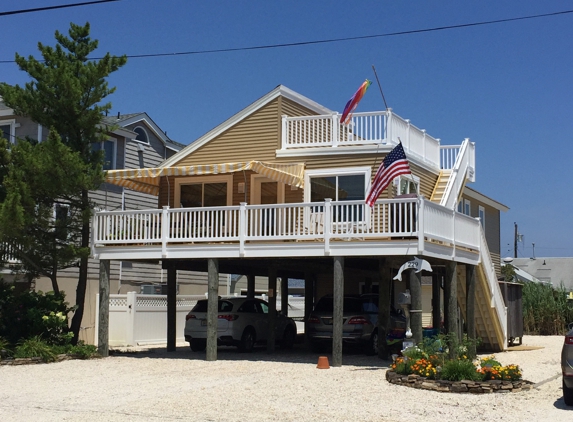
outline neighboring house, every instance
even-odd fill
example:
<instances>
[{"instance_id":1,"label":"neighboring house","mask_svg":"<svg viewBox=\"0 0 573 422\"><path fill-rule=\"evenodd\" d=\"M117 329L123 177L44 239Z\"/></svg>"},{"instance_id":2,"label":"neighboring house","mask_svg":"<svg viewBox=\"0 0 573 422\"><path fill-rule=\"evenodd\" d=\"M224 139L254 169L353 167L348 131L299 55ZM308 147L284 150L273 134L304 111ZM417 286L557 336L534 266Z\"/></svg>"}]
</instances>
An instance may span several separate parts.
<instances>
[{"instance_id":1,"label":"neighboring house","mask_svg":"<svg viewBox=\"0 0 573 422\"><path fill-rule=\"evenodd\" d=\"M112 127L108 139L100 145L93 146L105 150L105 170L134 169L159 166L163 161L171 157L185 146L170 139L145 112L125 115L106 116L101 123ZM165 271L158 260L147 262L123 260L114 262L111 267L111 286L113 293L125 293L131 291L154 294L163 293L161 285L165 283ZM90 197L100 210L134 210L154 208L158 206L157 196L135 191L105 183L96 191L90 192ZM14 115L13 110L0 101L0 128L4 137L12 142L26 137L43 141L48 137L48 129L25 117ZM95 296L98 291L99 264L97 260L90 260L88 268L88 282L85 303L85 310L80 339L91 343L94 337L95 315ZM203 293L207 277L200 272L188 272L181 275L180 291L189 294ZM60 289L66 293L68 302L74 304L77 281L77 268L70 268L59 272L58 282ZM44 277L34 281L33 285L36 290L51 291L51 282ZM19 279L8 267L3 269L3 276L7 281Z\"/></svg>"},{"instance_id":2,"label":"neighboring house","mask_svg":"<svg viewBox=\"0 0 573 422\"><path fill-rule=\"evenodd\" d=\"M283 86L279 86L163 162L160 167L140 172L128 170L109 172L108 183L158 195L159 209L150 209L135 216L125 212L97 212L93 228L93 256L101 260L162 260L163 267L176 271L177 282L182 269L207 272L208 264L216 257L220 272L245 275L249 278L272 276L305 280L306 311L318 297L332 292L340 282L334 277L339 260L344 259L342 288L345 293L378 292L379 280L387 274L395 275L399 267L417 255L432 264L432 284L440 289L445 277L456 282L458 302L463 319L466 311L465 284L466 274L476 273L476 329L484 344L494 350L504 350L507 344L507 315L497 281L500 265L499 213L507 207L466 186L475 179L475 145L467 139L457 146L447 146L390 111L355 113L350 125L340 125L340 115ZM373 176L381 161L401 139L413 174L396 178L371 209L364 201ZM409 288L405 277L403 282L391 282L391 303L397 305L398 294ZM132 233L119 240L111 221L120 221L119 229ZM426 309L430 293L422 287ZM456 212L461 197L463 212Z\"/></svg>"},{"instance_id":3,"label":"neighboring house","mask_svg":"<svg viewBox=\"0 0 573 422\"><path fill-rule=\"evenodd\" d=\"M564 288L567 293L573 291L573 258L569 257L537 257L533 258L512 258L510 264L516 268L523 271L531 276L538 281L552 284L554 288Z\"/></svg>"}]
</instances>

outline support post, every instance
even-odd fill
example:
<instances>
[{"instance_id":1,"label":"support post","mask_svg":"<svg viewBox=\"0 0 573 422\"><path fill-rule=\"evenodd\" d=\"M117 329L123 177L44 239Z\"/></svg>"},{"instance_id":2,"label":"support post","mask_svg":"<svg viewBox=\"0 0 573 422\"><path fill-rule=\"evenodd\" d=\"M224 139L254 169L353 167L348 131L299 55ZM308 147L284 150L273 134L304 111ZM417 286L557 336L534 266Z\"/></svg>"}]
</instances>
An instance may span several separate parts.
<instances>
[{"instance_id":1,"label":"support post","mask_svg":"<svg viewBox=\"0 0 573 422\"><path fill-rule=\"evenodd\" d=\"M386 338L390 324L391 289L391 275L390 268L386 267L386 258L379 258L379 272L378 276L379 280L379 291L378 314L378 356L382 359L388 359L389 353Z\"/></svg>"},{"instance_id":2,"label":"support post","mask_svg":"<svg viewBox=\"0 0 573 422\"><path fill-rule=\"evenodd\" d=\"M432 326L434 329L441 330L442 321L441 310L441 283L443 276L441 273L434 271L432 275Z\"/></svg>"},{"instance_id":3,"label":"support post","mask_svg":"<svg viewBox=\"0 0 573 422\"><path fill-rule=\"evenodd\" d=\"M100 260L99 289L99 312L98 335L98 353L103 357L109 357L109 302L110 280L110 260Z\"/></svg>"},{"instance_id":4,"label":"support post","mask_svg":"<svg viewBox=\"0 0 573 422\"><path fill-rule=\"evenodd\" d=\"M268 289L269 319L268 330L267 339L268 337L267 346L267 352L270 353L274 352L275 348L275 344L276 338L275 334L276 316L277 315L276 308L277 279L277 271L275 266L271 265L268 271Z\"/></svg>"},{"instance_id":5,"label":"support post","mask_svg":"<svg viewBox=\"0 0 573 422\"><path fill-rule=\"evenodd\" d=\"M208 298L207 323L206 361L213 361L217 360L217 346L218 306L219 268L218 259L212 258L208 258Z\"/></svg>"},{"instance_id":6,"label":"support post","mask_svg":"<svg viewBox=\"0 0 573 422\"><path fill-rule=\"evenodd\" d=\"M253 274L248 274L247 277L247 298L254 298L255 296L255 275Z\"/></svg>"},{"instance_id":7,"label":"support post","mask_svg":"<svg viewBox=\"0 0 573 422\"><path fill-rule=\"evenodd\" d=\"M476 338L475 315L475 304L476 282L475 266L466 264L466 319L468 342L469 344L468 349L469 357L473 359L476 357Z\"/></svg>"},{"instance_id":8,"label":"support post","mask_svg":"<svg viewBox=\"0 0 573 422\"><path fill-rule=\"evenodd\" d=\"M456 347L459 343L458 332L457 309L457 265L454 261L446 263L445 293L444 293L447 306L446 322L448 338L448 343L449 355L451 359L456 359Z\"/></svg>"},{"instance_id":9,"label":"support post","mask_svg":"<svg viewBox=\"0 0 573 422\"><path fill-rule=\"evenodd\" d=\"M281 290L281 312L284 316L288 316L288 312L289 308L288 305L289 301L288 286L288 278L286 277L282 277L281 280L280 284Z\"/></svg>"},{"instance_id":10,"label":"support post","mask_svg":"<svg viewBox=\"0 0 573 422\"><path fill-rule=\"evenodd\" d=\"M167 352L176 352L176 322L177 278L177 269L169 267L167 271Z\"/></svg>"},{"instance_id":11,"label":"support post","mask_svg":"<svg viewBox=\"0 0 573 422\"><path fill-rule=\"evenodd\" d=\"M333 289L333 340L332 349L333 367L340 367L342 364L342 342L343 320L343 307L344 285L344 257L333 257L334 266L333 277L334 282Z\"/></svg>"},{"instance_id":12,"label":"support post","mask_svg":"<svg viewBox=\"0 0 573 422\"><path fill-rule=\"evenodd\" d=\"M410 270L408 270L409 276L411 300L410 319L410 325L412 332L413 338L416 344L420 344L423 340L422 329L422 297L421 278L422 274L421 271L415 273L415 268Z\"/></svg>"},{"instance_id":13,"label":"support post","mask_svg":"<svg viewBox=\"0 0 573 422\"><path fill-rule=\"evenodd\" d=\"M314 306L314 279L312 274L307 271L304 276L305 278L305 301L304 308L305 306L304 319L305 333L309 333L308 324L308 318L312 311Z\"/></svg>"}]
</instances>

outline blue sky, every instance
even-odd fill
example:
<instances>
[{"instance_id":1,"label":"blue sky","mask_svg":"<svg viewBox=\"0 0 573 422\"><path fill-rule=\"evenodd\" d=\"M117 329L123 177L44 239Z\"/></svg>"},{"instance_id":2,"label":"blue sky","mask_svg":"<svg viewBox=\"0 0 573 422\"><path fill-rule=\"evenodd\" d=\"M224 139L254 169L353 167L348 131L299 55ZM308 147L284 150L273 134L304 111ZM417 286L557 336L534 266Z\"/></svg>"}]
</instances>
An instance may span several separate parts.
<instances>
[{"instance_id":1,"label":"blue sky","mask_svg":"<svg viewBox=\"0 0 573 422\"><path fill-rule=\"evenodd\" d=\"M414 34L270 49L132 59L108 80L118 90L110 97L114 113L147 112L172 139L187 145L281 83L331 109L339 111L365 78L375 80L371 65L375 65L387 102L394 112L448 145L456 145L467 137L476 143L476 181L472 187L511 208L501 219L501 256L513 256L514 221L525 240L518 244L518 257L573 256L572 194L569 171L573 157L573 47L573 13L535 19ZM262 1L124 0L96 5L0 17L3 38L0 48L0 60L12 60L15 53L37 55L37 41L53 46L55 29L66 33L70 23L91 23L92 37L100 41L99 53L136 55L236 48L364 36L463 24L572 10L571 1L490 0L444 1L415 0L405 1ZM61 4L72 4L81 0L3 0L0 12ZM384 110L384 105L377 86L373 83L356 111ZM13 84L24 84L28 77L12 63L0 64L0 80Z\"/></svg>"}]
</instances>

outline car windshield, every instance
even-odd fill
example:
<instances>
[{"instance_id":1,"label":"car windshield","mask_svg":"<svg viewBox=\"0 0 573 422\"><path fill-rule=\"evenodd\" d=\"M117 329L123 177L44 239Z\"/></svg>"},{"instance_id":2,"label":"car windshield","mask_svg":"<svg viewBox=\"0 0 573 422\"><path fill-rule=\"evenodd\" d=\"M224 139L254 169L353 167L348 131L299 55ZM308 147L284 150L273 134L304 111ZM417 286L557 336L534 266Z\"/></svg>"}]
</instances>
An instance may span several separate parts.
<instances>
[{"instance_id":1,"label":"car windshield","mask_svg":"<svg viewBox=\"0 0 573 422\"><path fill-rule=\"evenodd\" d=\"M343 304L343 312L360 313L364 311L362 304L362 302L359 298L351 297L345 297ZM315 312L322 312L333 313L333 297L322 297L317 303L315 307Z\"/></svg>"},{"instance_id":2,"label":"car windshield","mask_svg":"<svg viewBox=\"0 0 573 422\"><path fill-rule=\"evenodd\" d=\"M231 312L233 308L233 304L230 301L220 300L218 302L218 312ZM195 312L207 312L208 304L208 300L199 300L193 308L192 311Z\"/></svg>"}]
</instances>

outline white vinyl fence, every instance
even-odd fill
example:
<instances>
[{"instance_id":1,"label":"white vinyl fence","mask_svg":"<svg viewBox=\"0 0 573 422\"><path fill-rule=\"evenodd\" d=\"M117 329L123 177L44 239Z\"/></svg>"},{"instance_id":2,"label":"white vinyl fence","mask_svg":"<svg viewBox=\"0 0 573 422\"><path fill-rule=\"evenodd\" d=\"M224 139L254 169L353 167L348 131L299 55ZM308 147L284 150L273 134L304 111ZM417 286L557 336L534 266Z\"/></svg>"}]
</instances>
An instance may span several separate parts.
<instances>
[{"instance_id":1,"label":"white vinyl fence","mask_svg":"<svg viewBox=\"0 0 573 422\"><path fill-rule=\"evenodd\" d=\"M167 344L167 295L146 295L130 292L126 294L110 294L109 323L109 346L113 347L158 344ZM185 317L199 299L205 299L207 295L178 295L176 305L176 342L184 342L184 335ZM289 316L295 320L299 334L304 331L304 297L289 297ZM96 311L94 344L97 345L98 338L99 308L99 295L96 295ZM280 311L280 296L277 300L277 307ZM261 299L269 300L264 294Z\"/></svg>"}]
</instances>

